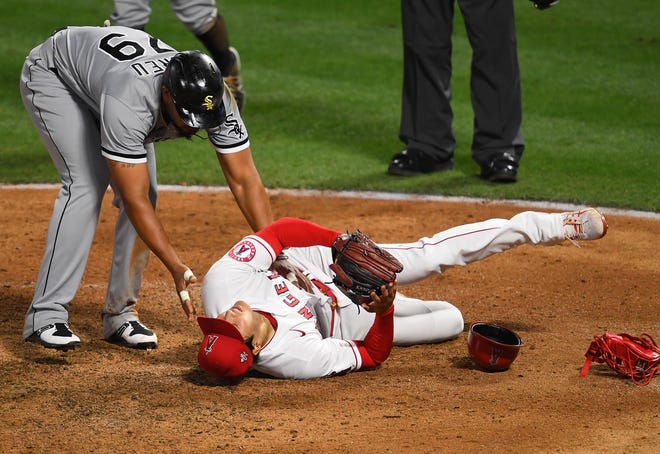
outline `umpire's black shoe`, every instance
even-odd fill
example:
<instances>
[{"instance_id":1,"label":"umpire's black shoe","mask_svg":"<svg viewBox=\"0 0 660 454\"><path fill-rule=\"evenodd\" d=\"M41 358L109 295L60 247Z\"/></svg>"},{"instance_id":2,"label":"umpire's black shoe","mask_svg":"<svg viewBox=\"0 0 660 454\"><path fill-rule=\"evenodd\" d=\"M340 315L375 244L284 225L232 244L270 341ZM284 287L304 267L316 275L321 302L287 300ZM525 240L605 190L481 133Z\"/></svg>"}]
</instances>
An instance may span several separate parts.
<instances>
[{"instance_id":1,"label":"umpire's black shoe","mask_svg":"<svg viewBox=\"0 0 660 454\"><path fill-rule=\"evenodd\" d=\"M399 176L412 176L431 173L440 171L453 169L454 165L453 159L449 159L441 161L434 158L426 154L416 150L405 149L401 152L396 154L392 159L388 168L387 174Z\"/></svg>"},{"instance_id":2,"label":"umpire's black shoe","mask_svg":"<svg viewBox=\"0 0 660 454\"><path fill-rule=\"evenodd\" d=\"M517 170L518 164L513 160L505 157L503 158L496 158L487 166L481 167L481 178L491 182L506 183L512 183L517 181Z\"/></svg>"},{"instance_id":3,"label":"umpire's black shoe","mask_svg":"<svg viewBox=\"0 0 660 454\"><path fill-rule=\"evenodd\" d=\"M39 343L45 347L66 351L74 348L80 345L80 338L71 331L67 323L53 323L45 326L39 329L25 340L30 342Z\"/></svg>"}]
</instances>

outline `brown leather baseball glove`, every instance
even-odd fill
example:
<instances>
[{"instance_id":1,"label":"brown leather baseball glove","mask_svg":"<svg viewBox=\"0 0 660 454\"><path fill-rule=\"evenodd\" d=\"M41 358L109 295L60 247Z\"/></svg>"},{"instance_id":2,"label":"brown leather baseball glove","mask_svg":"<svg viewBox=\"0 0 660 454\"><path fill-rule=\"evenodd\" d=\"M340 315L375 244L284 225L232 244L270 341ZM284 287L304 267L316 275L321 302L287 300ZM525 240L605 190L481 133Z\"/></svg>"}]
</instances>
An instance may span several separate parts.
<instances>
[{"instance_id":1,"label":"brown leather baseball glove","mask_svg":"<svg viewBox=\"0 0 660 454\"><path fill-rule=\"evenodd\" d=\"M357 232L340 235L332 245L333 263L329 266L335 274L333 281L341 291L346 294L356 305L367 304L371 301L371 291L380 294L381 285L386 285L396 280L396 274L403 270L403 266L397 259L374 243L369 236L357 230Z\"/></svg>"}]
</instances>

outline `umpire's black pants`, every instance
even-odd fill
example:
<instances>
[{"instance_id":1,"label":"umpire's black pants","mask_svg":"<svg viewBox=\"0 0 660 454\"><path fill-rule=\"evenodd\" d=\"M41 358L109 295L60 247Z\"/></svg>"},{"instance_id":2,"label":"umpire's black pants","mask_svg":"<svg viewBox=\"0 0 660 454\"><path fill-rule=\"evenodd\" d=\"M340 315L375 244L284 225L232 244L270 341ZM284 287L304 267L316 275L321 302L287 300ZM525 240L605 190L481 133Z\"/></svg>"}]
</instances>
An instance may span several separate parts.
<instances>
[{"instance_id":1,"label":"umpire's black pants","mask_svg":"<svg viewBox=\"0 0 660 454\"><path fill-rule=\"evenodd\" d=\"M472 157L482 167L488 165L490 161L504 155L519 162L524 146L521 128L522 115L521 96L513 0L458 0L473 52L471 70L471 96L474 118ZM455 148L455 140L452 129L453 112L450 106L451 88L451 42L454 0L402 0L402 21L404 52L404 70L400 137L409 149L416 149L442 160L452 158Z\"/></svg>"}]
</instances>

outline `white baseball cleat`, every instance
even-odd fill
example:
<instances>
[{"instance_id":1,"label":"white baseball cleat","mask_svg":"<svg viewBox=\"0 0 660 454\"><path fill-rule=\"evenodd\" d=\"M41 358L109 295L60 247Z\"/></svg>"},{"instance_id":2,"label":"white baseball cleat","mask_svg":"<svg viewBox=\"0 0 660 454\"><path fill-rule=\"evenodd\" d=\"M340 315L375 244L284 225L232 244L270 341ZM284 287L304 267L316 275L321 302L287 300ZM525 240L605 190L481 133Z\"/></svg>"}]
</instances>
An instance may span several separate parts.
<instances>
[{"instance_id":1,"label":"white baseball cleat","mask_svg":"<svg viewBox=\"0 0 660 454\"><path fill-rule=\"evenodd\" d=\"M599 211L594 208L588 208L578 211L561 213L563 224L565 238L571 241L584 240L594 240L599 239L605 236L608 226L606 219Z\"/></svg>"},{"instance_id":2,"label":"white baseball cleat","mask_svg":"<svg viewBox=\"0 0 660 454\"><path fill-rule=\"evenodd\" d=\"M157 342L158 342L156 334L154 333L138 320L134 320L123 323L120 327L108 340L131 348L142 349L153 349L157 348Z\"/></svg>"},{"instance_id":3,"label":"white baseball cleat","mask_svg":"<svg viewBox=\"0 0 660 454\"><path fill-rule=\"evenodd\" d=\"M37 343L39 343L45 347L66 351L74 348L80 345L80 338L71 331L67 323L60 322L47 325L39 329L26 339L26 341Z\"/></svg>"}]
</instances>

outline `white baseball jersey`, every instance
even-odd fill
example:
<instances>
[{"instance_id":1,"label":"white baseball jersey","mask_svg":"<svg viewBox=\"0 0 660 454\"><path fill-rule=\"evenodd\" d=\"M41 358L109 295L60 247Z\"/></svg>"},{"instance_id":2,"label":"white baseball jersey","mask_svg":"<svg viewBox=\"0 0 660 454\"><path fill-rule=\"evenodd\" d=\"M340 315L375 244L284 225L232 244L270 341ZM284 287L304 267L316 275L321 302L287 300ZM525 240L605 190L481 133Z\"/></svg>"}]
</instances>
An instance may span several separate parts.
<instances>
[{"instance_id":1,"label":"white baseball jersey","mask_svg":"<svg viewBox=\"0 0 660 454\"><path fill-rule=\"evenodd\" d=\"M253 309L269 313L277 323L275 336L259 354L253 366L258 371L280 378L308 378L328 376L359 369L362 365L360 352L354 342L331 337L329 333L320 333L315 310L321 305L330 305L329 298L319 292L312 295L300 289L274 271L269 270L277 255L265 240L255 235L249 235L237 244L208 271L203 286L203 298L206 316L216 317L230 307L235 301L242 300L248 303Z\"/></svg>"},{"instance_id":2,"label":"white baseball jersey","mask_svg":"<svg viewBox=\"0 0 660 454\"><path fill-rule=\"evenodd\" d=\"M211 267L202 284L202 302L206 316L216 317L239 300L245 301L254 309L272 314L277 323L275 338L255 357L254 369L276 377L297 378L320 377L360 369L360 357L353 342L338 339L363 340L373 322L374 314L359 309L332 282L332 273L328 266L332 263L331 248L322 246L286 249L286 253L292 263L300 268L308 277L325 283L338 302L334 306L331 298L316 289L311 294L299 289L286 279L269 269L277 255L271 246L257 234L245 237ZM552 244L565 239L561 214L523 212L509 219L494 219L455 227L411 243L378 244L404 264L404 270L396 276L399 287L416 282L454 266L462 266L522 244ZM461 311L446 301L425 301L405 296L398 291L394 303L394 345L405 345L438 342L456 337L464 329Z\"/></svg>"},{"instance_id":3,"label":"white baseball jersey","mask_svg":"<svg viewBox=\"0 0 660 454\"><path fill-rule=\"evenodd\" d=\"M157 128L160 108L162 76L171 57L178 53L172 47L142 31L129 28L117 27L69 27L55 33L41 48L41 56L48 67L54 69L63 82L88 105L98 117L100 125L102 155L109 159L133 163L146 163L145 143L178 137L178 130L165 128ZM250 146L247 131L235 103L231 102L230 92L226 89L222 99L228 116L221 126L208 131L209 139L220 153L230 153L240 151Z\"/></svg>"}]
</instances>

